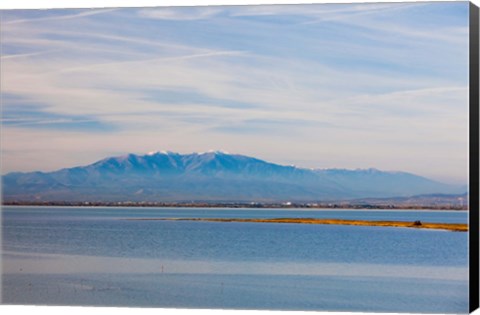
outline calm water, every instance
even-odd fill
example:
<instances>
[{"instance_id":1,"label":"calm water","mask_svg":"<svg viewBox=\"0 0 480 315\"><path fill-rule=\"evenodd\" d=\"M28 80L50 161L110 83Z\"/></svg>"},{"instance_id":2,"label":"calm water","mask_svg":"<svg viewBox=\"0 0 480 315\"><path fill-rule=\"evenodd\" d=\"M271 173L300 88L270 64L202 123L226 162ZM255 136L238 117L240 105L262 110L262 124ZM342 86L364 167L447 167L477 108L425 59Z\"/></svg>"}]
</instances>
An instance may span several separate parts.
<instances>
[{"instance_id":1,"label":"calm water","mask_svg":"<svg viewBox=\"0 0 480 315\"><path fill-rule=\"evenodd\" d=\"M3 253L3 304L107 305L214 308L360 311L462 313L468 310L468 294L467 233L417 229L294 224L193 222L185 221L131 221L126 218L179 218L183 217L252 218L298 217L466 223L468 212L431 211L293 210L267 209L96 208L28 207L3 207L2 212Z\"/></svg>"}]
</instances>

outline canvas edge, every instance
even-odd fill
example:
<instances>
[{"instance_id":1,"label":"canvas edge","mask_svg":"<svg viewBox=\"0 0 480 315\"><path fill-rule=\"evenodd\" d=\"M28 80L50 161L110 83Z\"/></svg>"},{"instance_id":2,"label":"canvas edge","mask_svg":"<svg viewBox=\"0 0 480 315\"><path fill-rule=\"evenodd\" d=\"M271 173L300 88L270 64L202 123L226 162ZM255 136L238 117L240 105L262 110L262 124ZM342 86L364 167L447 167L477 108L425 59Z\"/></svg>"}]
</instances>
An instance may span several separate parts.
<instances>
[{"instance_id":1,"label":"canvas edge","mask_svg":"<svg viewBox=\"0 0 480 315\"><path fill-rule=\"evenodd\" d=\"M469 311L472 312L479 308L479 115L479 9L474 3L470 2L469 13L469 48L470 52L469 56L470 60L469 84L470 128L470 154L469 173L470 171L469 182L470 199L469 206L469 226L470 230L469 241L470 250L469 255L469 270L470 274L469 281Z\"/></svg>"}]
</instances>

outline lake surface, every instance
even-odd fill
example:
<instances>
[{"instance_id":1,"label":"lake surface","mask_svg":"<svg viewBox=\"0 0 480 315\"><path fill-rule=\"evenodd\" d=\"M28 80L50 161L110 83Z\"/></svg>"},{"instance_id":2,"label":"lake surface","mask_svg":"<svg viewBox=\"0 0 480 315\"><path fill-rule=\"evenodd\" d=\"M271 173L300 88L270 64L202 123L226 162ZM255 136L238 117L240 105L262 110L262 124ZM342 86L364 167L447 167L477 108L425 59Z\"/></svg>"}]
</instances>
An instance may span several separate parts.
<instances>
[{"instance_id":1,"label":"lake surface","mask_svg":"<svg viewBox=\"0 0 480 315\"><path fill-rule=\"evenodd\" d=\"M2 207L2 261L3 265L2 302L8 304L143 306L150 307L265 309L337 311L462 313L468 312L468 233L405 228L263 223L168 221L132 221L127 218L273 218L288 217L321 218L467 223L468 211L356 210L252 209L66 207Z\"/></svg>"}]
</instances>

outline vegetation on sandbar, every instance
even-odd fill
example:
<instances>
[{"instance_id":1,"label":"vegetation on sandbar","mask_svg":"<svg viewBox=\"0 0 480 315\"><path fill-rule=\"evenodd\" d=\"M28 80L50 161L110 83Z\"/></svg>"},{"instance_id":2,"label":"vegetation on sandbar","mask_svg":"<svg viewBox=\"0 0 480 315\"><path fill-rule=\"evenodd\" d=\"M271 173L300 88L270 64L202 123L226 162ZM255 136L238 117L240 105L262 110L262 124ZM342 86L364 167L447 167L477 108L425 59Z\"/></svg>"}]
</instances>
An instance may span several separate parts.
<instances>
[{"instance_id":1,"label":"vegetation on sandbar","mask_svg":"<svg viewBox=\"0 0 480 315\"><path fill-rule=\"evenodd\" d=\"M438 229L461 232L465 232L468 231L468 224L458 223L433 223L417 221L413 222L399 221L381 221L359 220L329 219L301 218L254 218L256 219L248 218L130 218L129 220L151 220L174 221L197 221L220 222L239 222L262 223L281 223L304 224L319 224L344 225L367 226L399 227L408 228Z\"/></svg>"}]
</instances>

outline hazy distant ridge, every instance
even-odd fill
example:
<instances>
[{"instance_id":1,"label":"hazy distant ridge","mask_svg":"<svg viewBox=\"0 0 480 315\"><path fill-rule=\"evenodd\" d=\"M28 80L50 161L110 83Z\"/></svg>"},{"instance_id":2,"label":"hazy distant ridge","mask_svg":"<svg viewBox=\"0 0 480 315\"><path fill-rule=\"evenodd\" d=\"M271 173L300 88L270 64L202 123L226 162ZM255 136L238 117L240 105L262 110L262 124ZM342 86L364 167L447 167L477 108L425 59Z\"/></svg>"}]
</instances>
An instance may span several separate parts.
<instances>
[{"instance_id":1,"label":"hazy distant ridge","mask_svg":"<svg viewBox=\"0 0 480 315\"><path fill-rule=\"evenodd\" d=\"M183 155L171 152L158 152L145 155L130 154L123 156L106 158L90 165L64 169L52 172L11 173L3 176L3 187L4 201L194 201L312 201L366 198L375 198L396 197L438 193L453 194L465 193L465 187L444 184L413 174L402 172L386 172L374 169L360 170L349 170L337 169L315 170L280 165L241 155L223 153L218 152L196 153Z\"/></svg>"}]
</instances>

